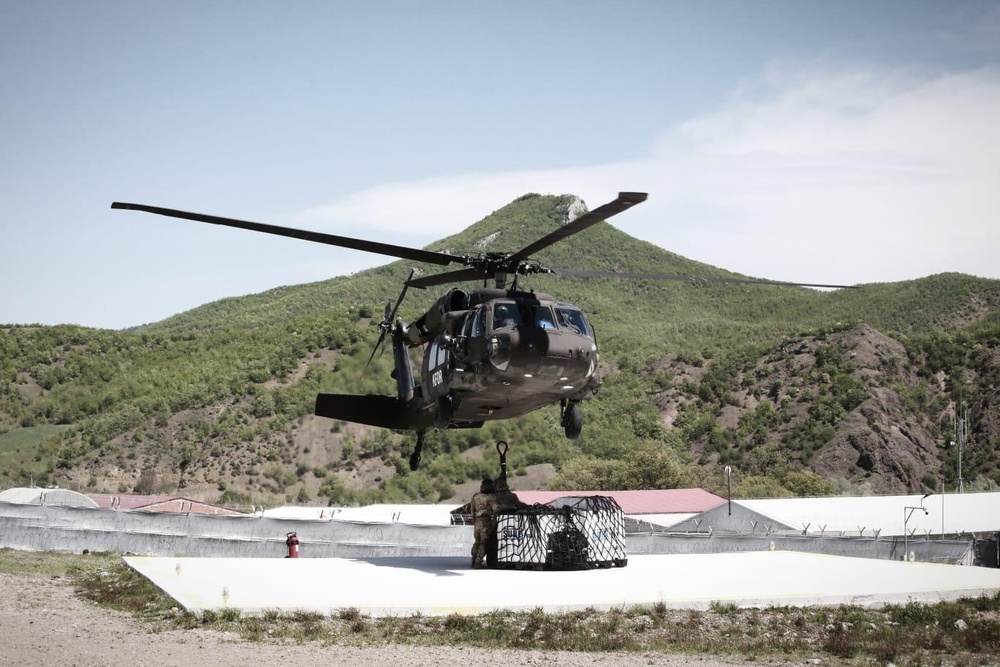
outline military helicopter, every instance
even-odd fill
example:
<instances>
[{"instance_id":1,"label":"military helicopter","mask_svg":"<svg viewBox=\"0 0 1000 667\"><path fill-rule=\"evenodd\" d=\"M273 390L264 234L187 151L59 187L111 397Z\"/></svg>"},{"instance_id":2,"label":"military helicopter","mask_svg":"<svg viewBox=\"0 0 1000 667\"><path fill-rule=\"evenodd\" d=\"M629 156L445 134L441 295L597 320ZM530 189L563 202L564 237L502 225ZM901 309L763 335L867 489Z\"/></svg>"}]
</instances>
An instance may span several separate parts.
<instances>
[{"instance_id":1,"label":"military helicopter","mask_svg":"<svg viewBox=\"0 0 1000 667\"><path fill-rule=\"evenodd\" d=\"M456 255L229 218L132 203L113 202L110 208L136 210L172 217L278 235L444 266L459 264L466 268L415 277L412 270L394 305L387 303L369 364L388 338L392 341L397 396L320 393L316 398L315 415L402 431L416 431L416 443L409 462L411 470L419 467L425 435L430 430L481 427L486 421L509 419L558 402L565 436L575 440L582 433L583 413L579 403L596 395L601 387L596 333L580 308L543 293L519 289L519 276L549 274L592 277L645 278L692 281L692 277L655 274L637 274L550 268L530 259L531 255L647 200L647 193L621 192L616 199L578 217L516 252ZM485 281L482 288L469 291L454 287L446 292L419 318L407 325L396 314L409 288L424 288L475 280ZM822 287L844 286L743 279L714 279L720 281ZM409 348L423 348L419 383L414 377Z\"/></svg>"}]
</instances>

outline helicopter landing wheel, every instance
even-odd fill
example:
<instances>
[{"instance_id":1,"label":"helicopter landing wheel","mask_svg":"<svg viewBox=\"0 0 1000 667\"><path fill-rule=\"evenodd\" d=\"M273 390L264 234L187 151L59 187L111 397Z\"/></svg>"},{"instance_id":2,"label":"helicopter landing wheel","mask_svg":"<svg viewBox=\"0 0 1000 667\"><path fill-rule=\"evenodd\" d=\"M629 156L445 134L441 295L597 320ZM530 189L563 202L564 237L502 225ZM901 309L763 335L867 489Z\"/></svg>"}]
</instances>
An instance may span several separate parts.
<instances>
[{"instance_id":1,"label":"helicopter landing wheel","mask_svg":"<svg viewBox=\"0 0 1000 667\"><path fill-rule=\"evenodd\" d=\"M566 407L563 414L562 424L564 427L567 438L574 440L578 438L582 432L583 422L583 413L577 402L571 402Z\"/></svg>"},{"instance_id":2,"label":"helicopter landing wheel","mask_svg":"<svg viewBox=\"0 0 1000 667\"><path fill-rule=\"evenodd\" d=\"M423 432L418 432L417 437L416 444L409 460L409 466L412 472L419 469L423 444Z\"/></svg>"}]
</instances>

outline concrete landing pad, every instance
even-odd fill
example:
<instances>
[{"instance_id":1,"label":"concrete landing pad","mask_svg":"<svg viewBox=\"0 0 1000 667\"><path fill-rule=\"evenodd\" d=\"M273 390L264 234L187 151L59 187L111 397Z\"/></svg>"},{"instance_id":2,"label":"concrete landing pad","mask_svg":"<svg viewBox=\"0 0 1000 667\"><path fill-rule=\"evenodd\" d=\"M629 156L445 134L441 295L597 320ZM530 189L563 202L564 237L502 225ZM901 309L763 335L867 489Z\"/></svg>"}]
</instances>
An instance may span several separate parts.
<instances>
[{"instance_id":1,"label":"concrete landing pad","mask_svg":"<svg viewBox=\"0 0 1000 667\"><path fill-rule=\"evenodd\" d=\"M372 616L413 615L479 614L497 609L563 611L592 607L598 609L662 602L670 608L706 609L715 601L747 606L816 606L846 603L869 606L912 601L931 602L1000 592L1000 570L975 567L851 558L778 551L687 555L630 556L627 567L581 571L472 570L465 558L269 559L126 557L125 561L189 610L237 608L246 613L301 610L329 614L350 607Z\"/></svg>"}]
</instances>

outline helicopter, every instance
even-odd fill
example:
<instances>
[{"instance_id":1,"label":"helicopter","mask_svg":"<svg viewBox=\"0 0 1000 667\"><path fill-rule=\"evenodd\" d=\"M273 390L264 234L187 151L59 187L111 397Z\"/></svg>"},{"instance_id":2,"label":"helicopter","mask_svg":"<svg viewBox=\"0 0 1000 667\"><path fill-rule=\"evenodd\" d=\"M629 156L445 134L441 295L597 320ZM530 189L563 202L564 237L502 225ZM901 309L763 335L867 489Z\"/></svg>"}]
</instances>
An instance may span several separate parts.
<instances>
[{"instance_id":1,"label":"helicopter","mask_svg":"<svg viewBox=\"0 0 1000 667\"><path fill-rule=\"evenodd\" d=\"M523 276L549 274L573 276L712 281L833 288L848 286L746 279L711 279L682 276L549 268L529 258L537 252L646 201L646 192L620 192L617 198L570 221L516 252L458 255L135 203L113 202L110 208L133 210L310 241L442 266L461 264L464 268L417 276L412 269L395 302L386 304L377 341L367 363L391 340L396 396L318 393L314 413L318 416L401 431L416 431L416 443L409 460L410 470L418 470L426 433L432 430L479 428L487 421L511 419L552 404L559 404L560 424L569 439L579 438L584 419L581 403L596 396L602 384L596 334L582 309L544 293L521 289L517 281ZM409 324L396 316L409 288L422 289L476 280L483 280L483 287L468 291L452 286L421 316ZM414 374L410 349L422 349L419 382Z\"/></svg>"}]
</instances>

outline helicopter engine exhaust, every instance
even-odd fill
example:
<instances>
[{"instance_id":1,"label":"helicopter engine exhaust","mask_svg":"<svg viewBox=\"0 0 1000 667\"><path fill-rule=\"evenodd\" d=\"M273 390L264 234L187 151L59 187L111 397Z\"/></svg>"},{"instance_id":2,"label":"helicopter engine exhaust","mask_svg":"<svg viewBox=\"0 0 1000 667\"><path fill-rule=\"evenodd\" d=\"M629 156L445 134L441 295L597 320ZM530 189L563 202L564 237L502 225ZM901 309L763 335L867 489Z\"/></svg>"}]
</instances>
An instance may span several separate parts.
<instances>
[{"instance_id":1,"label":"helicopter engine exhaust","mask_svg":"<svg viewBox=\"0 0 1000 667\"><path fill-rule=\"evenodd\" d=\"M432 305L425 314L418 319L406 329L406 338L411 346L421 345L429 340L440 331L448 312L468 310L470 303L470 295L460 288L453 288L449 290Z\"/></svg>"}]
</instances>

